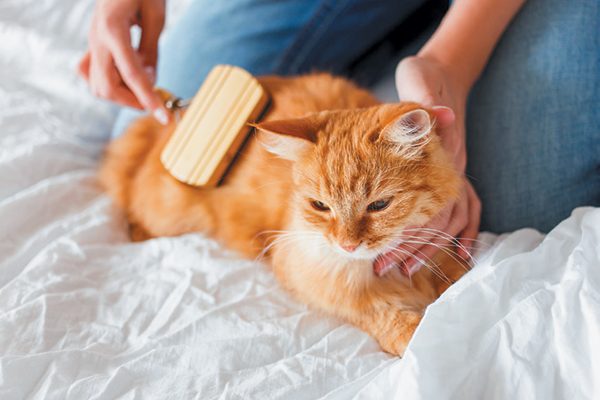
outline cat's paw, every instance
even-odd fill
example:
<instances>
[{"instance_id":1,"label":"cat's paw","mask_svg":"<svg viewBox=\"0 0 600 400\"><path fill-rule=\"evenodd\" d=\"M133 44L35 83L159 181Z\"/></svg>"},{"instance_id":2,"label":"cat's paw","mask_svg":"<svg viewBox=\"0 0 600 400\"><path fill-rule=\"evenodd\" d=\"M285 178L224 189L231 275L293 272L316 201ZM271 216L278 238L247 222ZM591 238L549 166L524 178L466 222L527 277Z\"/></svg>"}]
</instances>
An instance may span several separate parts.
<instances>
[{"instance_id":1,"label":"cat's paw","mask_svg":"<svg viewBox=\"0 0 600 400\"><path fill-rule=\"evenodd\" d=\"M438 296L448 289L448 287L458 281L464 274L470 270L471 266L468 262L458 258L458 255L453 258L446 257L444 261L441 265L441 271L443 274L445 279L440 279L436 277L434 281L434 285L438 294Z\"/></svg>"},{"instance_id":2,"label":"cat's paw","mask_svg":"<svg viewBox=\"0 0 600 400\"><path fill-rule=\"evenodd\" d=\"M378 341L383 350L391 354L402 357L406 349L406 348L422 318L422 314L415 312L403 312L398 315L389 331L378 337Z\"/></svg>"},{"instance_id":3,"label":"cat's paw","mask_svg":"<svg viewBox=\"0 0 600 400\"><path fill-rule=\"evenodd\" d=\"M138 242L147 240L151 238L151 235L143 228L140 225L136 224L130 224L129 227L129 231L130 237L133 242Z\"/></svg>"}]
</instances>

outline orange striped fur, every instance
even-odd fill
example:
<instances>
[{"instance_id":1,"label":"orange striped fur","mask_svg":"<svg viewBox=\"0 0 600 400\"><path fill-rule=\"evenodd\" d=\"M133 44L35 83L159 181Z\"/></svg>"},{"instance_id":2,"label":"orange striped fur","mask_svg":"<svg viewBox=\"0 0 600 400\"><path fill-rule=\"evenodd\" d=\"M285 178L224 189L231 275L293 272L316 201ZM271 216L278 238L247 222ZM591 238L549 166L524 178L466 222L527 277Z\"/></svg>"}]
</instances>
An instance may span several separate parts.
<instances>
[{"instance_id":1,"label":"orange striped fur","mask_svg":"<svg viewBox=\"0 0 600 400\"><path fill-rule=\"evenodd\" d=\"M433 130L414 143L405 146L389 140L394 134L388 128L408 113L422 108L413 103L380 104L373 96L343 79L323 73L292 78L266 77L259 79L272 97L273 104L264 122L258 125L260 132L251 138L221 186L213 189L195 188L179 182L169 175L160 163L159 155L174 126L162 127L150 116L135 121L122 137L109 144L100 174L101 180L109 194L126 213L134 240L201 231L248 257L266 255L279 282L297 298L315 308L339 317L370 333L386 351L401 356L425 309L449 284L424 267L409 280L396 269L381 277L374 276L372 264L375 257L398 243L402 228L422 224L442 209L447 201L457 196L459 179ZM462 275L465 267L441 251L436 258L446 276L453 281ZM390 200L389 205L380 211L369 211L369 205L379 200ZM315 209L315 200L327 206L328 210ZM354 251L346 251L340 246L356 246Z\"/></svg>"}]
</instances>

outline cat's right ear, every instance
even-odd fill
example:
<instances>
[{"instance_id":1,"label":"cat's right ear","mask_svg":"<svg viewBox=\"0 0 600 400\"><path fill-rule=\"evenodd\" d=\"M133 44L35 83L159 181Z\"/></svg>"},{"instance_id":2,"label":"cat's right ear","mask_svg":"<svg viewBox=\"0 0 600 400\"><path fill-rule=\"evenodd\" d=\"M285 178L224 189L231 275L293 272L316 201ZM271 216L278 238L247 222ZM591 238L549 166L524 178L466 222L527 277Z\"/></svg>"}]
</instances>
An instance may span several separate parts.
<instances>
[{"instance_id":1,"label":"cat's right ear","mask_svg":"<svg viewBox=\"0 0 600 400\"><path fill-rule=\"evenodd\" d=\"M398 145L410 145L418 142L425 137L432 131L433 123L431 116L425 109L414 109L402 115L384 127L381 133L381 139Z\"/></svg>"},{"instance_id":2,"label":"cat's right ear","mask_svg":"<svg viewBox=\"0 0 600 400\"><path fill-rule=\"evenodd\" d=\"M250 124L259 131L258 141L267 151L280 157L292 161L297 161L305 154L314 148L316 140L316 127L313 120L307 118L297 119L266 121L259 124Z\"/></svg>"}]
</instances>

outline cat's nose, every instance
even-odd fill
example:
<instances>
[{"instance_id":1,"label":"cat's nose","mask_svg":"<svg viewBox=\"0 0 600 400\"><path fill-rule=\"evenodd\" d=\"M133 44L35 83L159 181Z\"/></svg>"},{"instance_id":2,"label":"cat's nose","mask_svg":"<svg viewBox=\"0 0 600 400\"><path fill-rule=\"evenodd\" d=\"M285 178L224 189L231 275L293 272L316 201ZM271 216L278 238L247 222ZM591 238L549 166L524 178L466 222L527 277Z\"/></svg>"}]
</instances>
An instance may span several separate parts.
<instances>
[{"instance_id":1,"label":"cat's nose","mask_svg":"<svg viewBox=\"0 0 600 400\"><path fill-rule=\"evenodd\" d=\"M348 252L352 252L356 250L361 243L362 242L346 242L344 243L340 243L340 247L346 251Z\"/></svg>"}]
</instances>

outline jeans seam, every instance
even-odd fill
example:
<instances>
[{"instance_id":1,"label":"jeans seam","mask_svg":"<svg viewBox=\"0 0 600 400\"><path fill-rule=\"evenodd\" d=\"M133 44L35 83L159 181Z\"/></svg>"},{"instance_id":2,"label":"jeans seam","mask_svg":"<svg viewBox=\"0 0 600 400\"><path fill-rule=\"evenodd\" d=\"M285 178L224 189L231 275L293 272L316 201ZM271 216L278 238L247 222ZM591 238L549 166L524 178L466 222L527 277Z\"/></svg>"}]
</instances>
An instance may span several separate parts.
<instances>
[{"instance_id":1,"label":"jeans seam","mask_svg":"<svg viewBox=\"0 0 600 400\"><path fill-rule=\"evenodd\" d=\"M297 73L301 65L307 60L309 52L313 49L318 41L331 25L339 14L346 8L351 0L340 1L330 0L324 0L308 22L304 26L296 36L291 46L286 50L281 59L277 68L275 68L276 73L285 75L287 73Z\"/></svg>"}]
</instances>

